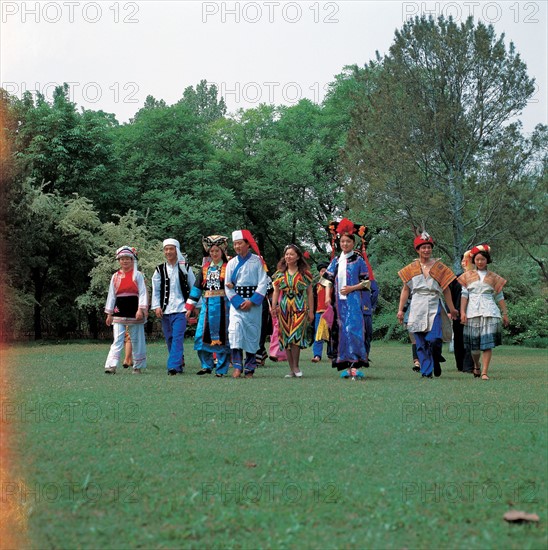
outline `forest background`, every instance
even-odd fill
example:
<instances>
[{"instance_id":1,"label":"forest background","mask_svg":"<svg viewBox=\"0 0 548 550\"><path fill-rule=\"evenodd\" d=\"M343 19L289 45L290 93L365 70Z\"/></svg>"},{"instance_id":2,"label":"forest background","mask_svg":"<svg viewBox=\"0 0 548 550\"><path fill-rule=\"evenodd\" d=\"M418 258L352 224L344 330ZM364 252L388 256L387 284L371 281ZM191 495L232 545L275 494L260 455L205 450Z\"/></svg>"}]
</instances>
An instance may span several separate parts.
<instances>
[{"instance_id":1,"label":"forest background","mask_svg":"<svg viewBox=\"0 0 548 550\"><path fill-rule=\"evenodd\" d=\"M139 266L149 280L155 266L163 260L161 242L166 236L178 238L194 267L202 264L201 236L246 228L252 231L272 271L287 244L294 242L311 253L311 264L331 256L328 222L345 216L368 226L367 249L381 293L374 321L375 338L398 339L405 337L395 317L401 284L396 272L414 257L412 228L425 226L436 242L435 253L458 272L463 251L485 241L493 247L494 270L510 281L505 289L511 319L504 342L539 347L548 346L546 240L548 127L542 123L526 135L518 118L536 89L518 52L490 27L469 18L465 23L423 17L407 21L395 35L390 51L363 66L347 66L335 77L324 100L318 104L305 99L292 106L263 105L229 114L215 86L203 81L184 90L179 101L171 105L150 95L128 123L120 124L112 114L80 108L71 101L68 84L57 88L51 101L29 91L20 99L0 89L1 158L0 191L2 340L101 337L106 331L102 312L110 277L115 267L114 250L127 243L139 250Z\"/></svg>"}]
</instances>

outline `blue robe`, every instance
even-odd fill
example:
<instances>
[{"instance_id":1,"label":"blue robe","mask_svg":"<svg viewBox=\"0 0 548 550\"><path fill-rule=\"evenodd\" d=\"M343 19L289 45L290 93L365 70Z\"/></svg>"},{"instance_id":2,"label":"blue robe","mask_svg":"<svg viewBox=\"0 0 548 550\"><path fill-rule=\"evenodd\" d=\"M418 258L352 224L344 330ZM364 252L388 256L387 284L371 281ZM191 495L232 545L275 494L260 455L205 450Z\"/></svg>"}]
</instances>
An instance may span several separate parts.
<instances>
[{"instance_id":1,"label":"blue robe","mask_svg":"<svg viewBox=\"0 0 548 550\"><path fill-rule=\"evenodd\" d=\"M370 302L369 290L358 290L347 295L346 300L342 299L339 293L339 283L337 274L338 270L339 258L335 257L322 277L333 285L332 302L335 306L336 317L332 331L332 344L337 353L337 357L333 361L333 367L343 371L351 365L358 368L367 364L367 355L365 343L366 325L364 317L367 307ZM362 257L355 252L348 259L346 272L347 286L352 286L369 279L368 269Z\"/></svg>"},{"instance_id":2,"label":"blue robe","mask_svg":"<svg viewBox=\"0 0 548 550\"><path fill-rule=\"evenodd\" d=\"M219 266L209 263L202 268L190 293L189 303L195 306L202 297L202 305L195 335L194 347L195 351L220 352L229 352L228 335L229 309L229 303L224 290L224 271L227 265Z\"/></svg>"}]
</instances>

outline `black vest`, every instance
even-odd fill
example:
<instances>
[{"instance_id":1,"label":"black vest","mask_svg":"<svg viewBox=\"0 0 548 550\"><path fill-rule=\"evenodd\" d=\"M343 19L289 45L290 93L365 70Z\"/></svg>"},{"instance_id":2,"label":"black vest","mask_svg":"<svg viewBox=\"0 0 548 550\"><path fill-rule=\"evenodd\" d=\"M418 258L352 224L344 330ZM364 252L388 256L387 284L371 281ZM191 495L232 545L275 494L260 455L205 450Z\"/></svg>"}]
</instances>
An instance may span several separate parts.
<instances>
[{"instance_id":1,"label":"black vest","mask_svg":"<svg viewBox=\"0 0 548 550\"><path fill-rule=\"evenodd\" d=\"M170 290L169 279L167 269L167 263L163 263L156 268L160 275L161 279L160 294L161 308L164 312L169 302ZM190 292L188 281L188 276L181 269L177 262L177 267L179 275L179 282L184 301L188 299Z\"/></svg>"}]
</instances>

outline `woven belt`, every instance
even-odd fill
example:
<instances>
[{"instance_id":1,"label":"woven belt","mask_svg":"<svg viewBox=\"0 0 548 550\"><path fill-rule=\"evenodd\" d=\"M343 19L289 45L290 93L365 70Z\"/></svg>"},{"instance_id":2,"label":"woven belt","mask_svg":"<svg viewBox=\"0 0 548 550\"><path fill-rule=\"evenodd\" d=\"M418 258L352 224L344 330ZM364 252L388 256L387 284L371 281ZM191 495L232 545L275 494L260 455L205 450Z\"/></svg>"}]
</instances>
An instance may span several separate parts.
<instances>
[{"instance_id":1,"label":"woven belt","mask_svg":"<svg viewBox=\"0 0 548 550\"><path fill-rule=\"evenodd\" d=\"M221 296L225 296L225 291L221 289L222 290L206 290L203 295L205 297L203 298L208 298Z\"/></svg>"}]
</instances>

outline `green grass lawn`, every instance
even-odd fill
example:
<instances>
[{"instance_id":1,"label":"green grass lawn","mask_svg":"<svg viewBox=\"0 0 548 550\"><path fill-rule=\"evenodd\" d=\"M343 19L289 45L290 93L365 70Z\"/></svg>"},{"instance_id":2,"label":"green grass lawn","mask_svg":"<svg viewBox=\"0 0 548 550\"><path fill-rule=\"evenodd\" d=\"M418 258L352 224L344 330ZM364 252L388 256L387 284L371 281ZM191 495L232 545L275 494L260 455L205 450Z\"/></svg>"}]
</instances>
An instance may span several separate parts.
<instances>
[{"instance_id":1,"label":"green grass lawn","mask_svg":"<svg viewBox=\"0 0 548 550\"><path fill-rule=\"evenodd\" d=\"M186 342L186 374L168 378L165 367L166 351L163 342L148 344L148 373L139 377L121 369L114 377L102 374L109 344L17 345L9 376L17 397L3 407L2 422L9 422L20 446L19 481L10 487L10 498L20 498L29 514L29 545L36 548L531 548L546 548L547 456L546 351L506 346L494 350L489 382L458 373L450 353L441 379L423 379L411 371L410 346L374 343L366 381L340 380L326 362L312 366L310 350L303 352L304 379L285 379L287 362L259 369L254 380L194 376L199 367L191 342ZM509 525L501 517L512 508L540 514L540 525Z\"/></svg>"}]
</instances>

